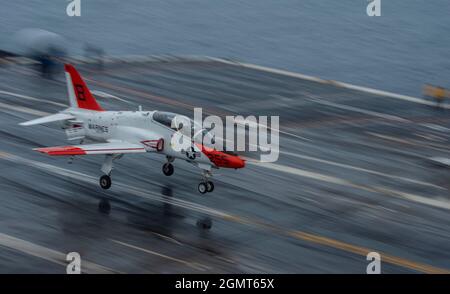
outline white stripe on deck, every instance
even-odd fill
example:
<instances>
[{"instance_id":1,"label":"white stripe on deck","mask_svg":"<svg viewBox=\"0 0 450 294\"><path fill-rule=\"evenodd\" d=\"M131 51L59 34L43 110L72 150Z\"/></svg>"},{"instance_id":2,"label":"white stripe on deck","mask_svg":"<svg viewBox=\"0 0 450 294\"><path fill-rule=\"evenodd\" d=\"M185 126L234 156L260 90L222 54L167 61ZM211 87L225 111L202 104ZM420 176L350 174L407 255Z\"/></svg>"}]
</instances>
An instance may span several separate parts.
<instances>
[{"instance_id":1,"label":"white stripe on deck","mask_svg":"<svg viewBox=\"0 0 450 294\"><path fill-rule=\"evenodd\" d=\"M279 153L303 159L322 163L339 167L358 171L376 175L379 176L403 181L412 183L431 187L443 190L448 190L440 186L425 182L417 180L399 176L391 175L384 172L380 172L355 166L336 162L328 160L318 158L305 155L302 155L286 151L282 151Z\"/></svg>"},{"instance_id":2,"label":"white stripe on deck","mask_svg":"<svg viewBox=\"0 0 450 294\"><path fill-rule=\"evenodd\" d=\"M65 267L70 263L66 259L67 254L39 245L2 233L0 233L0 245L26 254L46 260ZM118 273L118 272L103 266L84 260L81 255L81 271L86 273L99 274L105 274Z\"/></svg>"},{"instance_id":3,"label":"white stripe on deck","mask_svg":"<svg viewBox=\"0 0 450 294\"><path fill-rule=\"evenodd\" d=\"M332 80L327 80L316 77L298 73L285 70L277 69L248 63L244 63L235 61L231 61L219 58L215 58L211 57L210 59L214 61L232 65L236 66L240 66L261 71L277 74L314 82L333 85L338 87L367 93L379 96L401 100L424 105L436 107L436 103L419 98L411 96L393 93L391 92L380 90L375 89ZM450 104L444 103L440 106L443 108L450 109Z\"/></svg>"},{"instance_id":4,"label":"white stripe on deck","mask_svg":"<svg viewBox=\"0 0 450 294\"><path fill-rule=\"evenodd\" d=\"M318 104L324 105L340 109L364 114L389 120L397 121L402 122L410 122L410 120L405 119L401 117L387 114L373 111L355 107L336 103L317 99L311 99L309 100Z\"/></svg>"},{"instance_id":5,"label":"white stripe on deck","mask_svg":"<svg viewBox=\"0 0 450 294\"><path fill-rule=\"evenodd\" d=\"M66 108L69 106L64 104L56 102L46 99L37 98L26 95L10 92L2 90L0 90L0 94L8 95L11 96L31 101L40 102L44 103L51 104L62 107Z\"/></svg>"},{"instance_id":6,"label":"white stripe on deck","mask_svg":"<svg viewBox=\"0 0 450 294\"><path fill-rule=\"evenodd\" d=\"M177 258L173 257L160 253L147 249L143 248L130 244L120 241L112 239L109 240L117 244L140 251L153 255L169 260L173 262L179 263L197 270L205 271L206 270L210 268L206 266L195 262L191 262L187 261Z\"/></svg>"},{"instance_id":7,"label":"white stripe on deck","mask_svg":"<svg viewBox=\"0 0 450 294\"><path fill-rule=\"evenodd\" d=\"M26 107L22 106L16 106L0 102L0 108L6 109L28 114L39 116L46 116L50 114L46 112L40 111Z\"/></svg>"},{"instance_id":8,"label":"white stripe on deck","mask_svg":"<svg viewBox=\"0 0 450 294\"><path fill-rule=\"evenodd\" d=\"M445 209L450 210L450 202L444 199L440 200L412 194L386 188L374 186L370 186L362 185L351 182L347 180L336 177L313 172L278 164L270 163L258 163L249 161L248 164L253 164L253 165L270 169L281 172L321 181L329 183L334 184L345 186L362 190L374 193L379 193L383 195L387 195L394 196L415 202L432 206Z\"/></svg>"}]
</instances>

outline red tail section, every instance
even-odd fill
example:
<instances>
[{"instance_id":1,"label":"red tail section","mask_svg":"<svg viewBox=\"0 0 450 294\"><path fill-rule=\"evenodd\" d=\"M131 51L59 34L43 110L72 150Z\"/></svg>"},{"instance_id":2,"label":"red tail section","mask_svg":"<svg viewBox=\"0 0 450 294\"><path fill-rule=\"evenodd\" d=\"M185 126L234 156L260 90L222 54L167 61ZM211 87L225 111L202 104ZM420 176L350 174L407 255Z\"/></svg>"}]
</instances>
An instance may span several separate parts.
<instances>
[{"instance_id":1,"label":"red tail section","mask_svg":"<svg viewBox=\"0 0 450 294\"><path fill-rule=\"evenodd\" d=\"M65 64L65 68L68 90L71 106L86 109L98 111L104 111L101 107L97 102L95 98L91 93L86 84L80 75L77 71L73 66L69 64Z\"/></svg>"}]
</instances>

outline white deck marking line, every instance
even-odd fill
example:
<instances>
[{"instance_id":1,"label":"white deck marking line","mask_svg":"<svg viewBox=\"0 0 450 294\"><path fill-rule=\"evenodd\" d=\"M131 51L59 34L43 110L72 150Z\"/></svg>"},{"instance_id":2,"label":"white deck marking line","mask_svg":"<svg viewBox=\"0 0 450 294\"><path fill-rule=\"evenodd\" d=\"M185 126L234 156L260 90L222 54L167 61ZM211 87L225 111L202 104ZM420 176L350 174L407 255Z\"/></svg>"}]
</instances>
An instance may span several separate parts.
<instances>
[{"instance_id":1,"label":"white deck marking line","mask_svg":"<svg viewBox=\"0 0 450 294\"><path fill-rule=\"evenodd\" d=\"M354 166L331 161L309 156L297 154L285 151L279 151L280 154L283 154L304 159L323 163L344 168L351 169L372 174L384 177L401 180L407 182L413 183L435 188L442 190L447 190L446 188L436 185L418 180L388 174ZM245 157L247 162L260 163L265 163L258 160L249 157ZM257 148L264 149L261 145L249 144ZM221 138L218 138L224 141L228 141Z\"/></svg>"},{"instance_id":2,"label":"white deck marking line","mask_svg":"<svg viewBox=\"0 0 450 294\"><path fill-rule=\"evenodd\" d=\"M66 259L66 254L58 251L17 238L0 232L0 245L11 249L55 263L62 266L66 267L69 263ZM119 272L103 266L87 261L81 255L81 271L85 273L100 274L106 274L119 273Z\"/></svg>"},{"instance_id":3,"label":"white deck marking line","mask_svg":"<svg viewBox=\"0 0 450 294\"><path fill-rule=\"evenodd\" d=\"M122 98L120 98L116 96L102 91L96 90L91 90L91 93L95 96L104 98L108 99L114 99L128 104L132 104L134 105L135 103L129 101Z\"/></svg>"},{"instance_id":4,"label":"white deck marking line","mask_svg":"<svg viewBox=\"0 0 450 294\"><path fill-rule=\"evenodd\" d=\"M314 98L315 99L310 99L310 101L320 104L345 110L361 113L380 118L402 122L411 122L410 120L402 118L398 116L391 115L373 111L367 110L360 108L355 107L342 104L339 104L322 100L321 100Z\"/></svg>"},{"instance_id":5,"label":"white deck marking line","mask_svg":"<svg viewBox=\"0 0 450 294\"><path fill-rule=\"evenodd\" d=\"M387 140L403 144L413 145L417 145L419 144L415 144L407 140L387 135L380 134L378 133L370 132L366 132L366 133L375 137L376 137Z\"/></svg>"},{"instance_id":6,"label":"white deck marking line","mask_svg":"<svg viewBox=\"0 0 450 294\"><path fill-rule=\"evenodd\" d=\"M445 132L445 133L450 132L450 129L443 126L432 123L423 123L419 125L432 129L436 131Z\"/></svg>"},{"instance_id":7,"label":"white deck marking line","mask_svg":"<svg viewBox=\"0 0 450 294\"><path fill-rule=\"evenodd\" d=\"M163 254L147 249L143 248L130 244L116 240L112 239L108 239L113 242L129 248L132 248L146 253L164 258L174 262L180 263L198 270L205 271L211 268L208 266L194 262L191 262L176 258Z\"/></svg>"},{"instance_id":8,"label":"white deck marking line","mask_svg":"<svg viewBox=\"0 0 450 294\"><path fill-rule=\"evenodd\" d=\"M295 134L285 131L281 130L281 125L280 128L278 130L279 133L287 135L293 137L303 140L308 141L312 141L312 140L299 135ZM267 129L273 131L273 129L267 125L265 125L258 123L253 123L253 126L257 125L256 126L262 129ZM250 126L252 124L244 124L246 123L242 120L238 120L234 119L234 122L243 126L248 125ZM255 146L254 144L250 144L250 145ZM247 133L246 131L243 132ZM226 141L228 141L227 139Z\"/></svg>"},{"instance_id":9,"label":"white deck marking line","mask_svg":"<svg viewBox=\"0 0 450 294\"><path fill-rule=\"evenodd\" d=\"M434 102L429 101L419 98L411 96L406 95L398 94L391 92L370 88L332 80L327 80L316 77L298 73L279 69L247 63L244 63L235 61L231 61L219 58L210 57L211 60L219 62L226 64L242 66L243 67L267 72L292 77L324 84L331 84L339 87L358 91L385 97L390 98L397 99L420 104L431 106L437 106ZM443 108L450 109L450 104L446 103L441 105Z\"/></svg>"},{"instance_id":10,"label":"white deck marking line","mask_svg":"<svg viewBox=\"0 0 450 294\"><path fill-rule=\"evenodd\" d=\"M155 235L165 240L167 240L178 245L183 246L183 245L184 244L179 241L171 237L161 234L155 232L151 232Z\"/></svg>"},{"instance_id":11,"label":"white deck marking line","mask_svg":"<svg viewBox=\"0 0 450 294\"><path fill-rule=\"evenodd\" d=\"M50 104L66 108L68 107L68 105L56 102L49 100L41 99L29 96L11 92L0 90L0 94L2 94L12 96L19 98L21 98L27 100L39 102Z\"/></svg>"},{"instance_id":12,"label":"white deck marking line","mask_svg":"<svg viewBox=\"0 0 450 294\"><path fill-rule=\"evenodd\" d=\"M395 137L372 132L366 132L367 134L386 140L404 144L415 146L419 146L446 151L448 151L448 146L446 145L441 144L432 142L428 143L429 142L423 142L412 139L408 140Z\"/></svg>"},{"instance_id":13,"label":"white deck marking line","mask_svg":"<svg viewBox=\"0 0 450 294\"><path fill-rule=\"evenodd\" d=\"M374 193L379 193L383 195L387 194L415 202L449 210L450 210L450 202L443 199L443 200L432 199L421 196L403 192L385 188L381 187L372 187L353 183L347 180L332 176L325 175L318 173L304 170L283 165L276 164L270 163L262 163L248 162L249 164L287 173L321 181L329 183L334 184L345 186L362 190Z\"/></svg>"},{"instance_id":14,"label":"white deck marking line","mask_svg":"<svg viewBox=\"0 0 450 294\"><path fill-rule=\"evenodd\" d=\"M425 182L404 177L392 175L385 173L359 167L327 160L309 156L297 154L285 151L280 151L280 153L286 155L304 159L318 162L335 166L354 170L368 173L384 177L401 180L407 182L418 184L435 188L443 190L448 190L445 188L440 186Z\"/></svg>"},{"instance_id":15,"label":"white deck marking line","mask_svg":"<svg viewBox=\"0 0 450 294\"><path fill-rule=\"evenodd\" d=\"M46 116L50 114L46 112L40 111L26 107L22 106L16 106L0 102L0 107L4 109L12 110L23 113L39 116Z\"/></svg>"}]
</instances>

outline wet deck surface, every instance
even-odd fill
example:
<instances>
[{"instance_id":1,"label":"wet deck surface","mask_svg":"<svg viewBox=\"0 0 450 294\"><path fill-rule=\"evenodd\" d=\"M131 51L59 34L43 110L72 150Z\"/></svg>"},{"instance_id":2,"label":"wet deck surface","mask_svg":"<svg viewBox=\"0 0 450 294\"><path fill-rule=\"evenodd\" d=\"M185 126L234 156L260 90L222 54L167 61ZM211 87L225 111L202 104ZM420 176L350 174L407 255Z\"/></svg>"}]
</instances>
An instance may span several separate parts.
<instances>
[{"instance_id":1,"label":"wet deck surface","mask_svg":"<svg viewBox=\"0 0 450 294\"><path fill-rule=\"evenodd\" d=\"M271 164L249 162L245 170L218 170L213 193L202 196L196 191L201 172L187 163L175 161L175 174L168 178L160 171L165 158L155 155L129 155L117 161L113 175L113 187L105 192L98 185L102 156L79 157L70 165L65 158L52 158L33 152L31 147L67 145L63 131L55 126L19 127L17 123L63 109L67 101L64 75L57 75L54 80L43 79L28 66L13 65L0 68L0 227L0 272L65 273L65 254L72 251L80 252L83 261L91 262L87 272L158 273L342 273L366 273L366 250L382 253L382 273L401 273L450 271L449 169L431 164L429 157L449 157L450 120L448 112L423 104L345 89L332 84L321 83L221 62L173 61L136 64L108 64L103 71L91 66L77 66L90 88L117 96L124 100L98 97L100 104L107 110L155 109L176 112L192 116L194 107L202 107L204 112L220 115L280 115L281 132L279 161ZM101 199L109 199L112 207L110 215L98 212L97 205ZM211 230L200 229L196 223L212 221Z\"/></svg>"}]
</instances>

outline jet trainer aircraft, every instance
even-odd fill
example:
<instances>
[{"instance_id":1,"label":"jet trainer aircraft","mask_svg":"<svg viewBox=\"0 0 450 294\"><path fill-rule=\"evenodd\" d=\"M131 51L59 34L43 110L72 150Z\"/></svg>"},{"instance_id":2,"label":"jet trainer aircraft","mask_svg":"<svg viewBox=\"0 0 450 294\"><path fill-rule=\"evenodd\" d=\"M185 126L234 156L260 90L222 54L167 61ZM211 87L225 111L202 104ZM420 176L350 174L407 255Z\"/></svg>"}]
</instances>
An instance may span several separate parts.
<instances>
[{"instance_id":1,"label":"jet trainer aircraft","mask_svg":"<svg viewBox=\"0 0 450 294\"><path fill-rule=\"evenodd\" d=\"M174 148L171 139L182 127L182 121L189 118L173 113L158 111L105 111L97 102L80 75L72 65L65 63L65 71L70 107L58 113L29 121L19 124L26 126L55 122L59 122L66 133L69 140L80 140L80 145L50 147L32 149L43 153L54 156L106 155L101 170L104 174L99 181L101 187L108 190L111 186L111 175L114 160L121 158L124 154L133 153L145 153L149 152L156 153L166 156L167 161L162 167L163 172L167 177L174 173L173 161L177 158L182 159L196 166L202 170L203 179L198 186L198 191L203 194L214 190L214 185L209 179L212 175L211 168L241 168L245 167L245 161L236 155L216 150L197 142L193 138L186 149ZM83 144L85 140L93 141L93 144ZM207 130L200 130L201 135Z\"/></svg>"}]
</instances>

